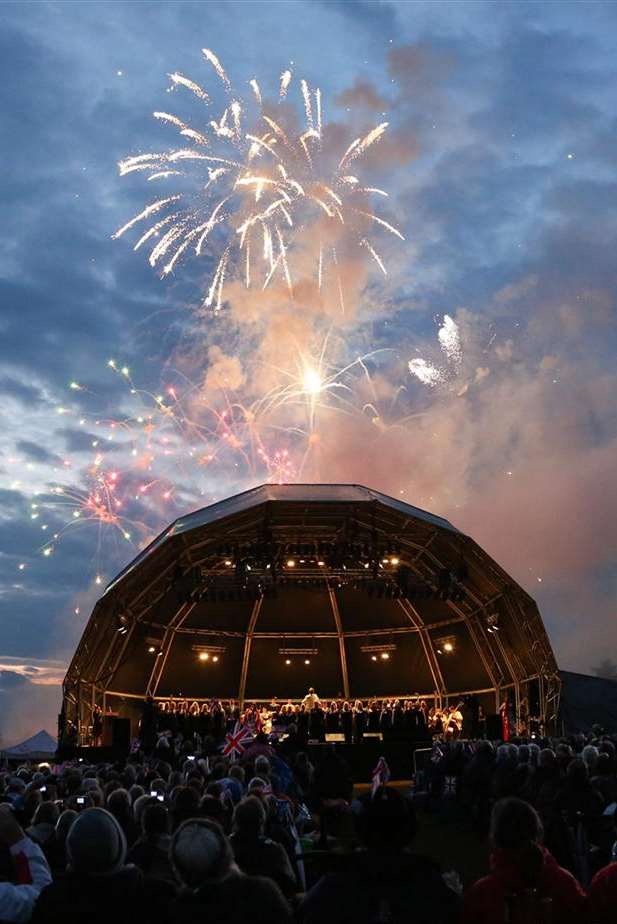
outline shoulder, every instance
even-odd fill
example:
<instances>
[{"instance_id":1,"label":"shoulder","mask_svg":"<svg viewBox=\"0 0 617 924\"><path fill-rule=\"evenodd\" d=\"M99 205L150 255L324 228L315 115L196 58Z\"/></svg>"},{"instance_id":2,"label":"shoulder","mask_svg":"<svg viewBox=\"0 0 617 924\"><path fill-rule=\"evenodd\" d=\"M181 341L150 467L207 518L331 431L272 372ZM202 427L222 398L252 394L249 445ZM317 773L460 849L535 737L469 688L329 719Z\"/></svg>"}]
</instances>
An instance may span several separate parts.
<instances>
[{"instance_id":1,"label":"shoulder","mask_svg":"<svg viewBox=\"0 0 617 924\"><path fill-rule=\"evenodd\" d=\"M602 889L610 886L611 887L617 884L617 861L609 864L600 870L595 874L591 883L591 890Z\"/></svg>"}]
</instances>

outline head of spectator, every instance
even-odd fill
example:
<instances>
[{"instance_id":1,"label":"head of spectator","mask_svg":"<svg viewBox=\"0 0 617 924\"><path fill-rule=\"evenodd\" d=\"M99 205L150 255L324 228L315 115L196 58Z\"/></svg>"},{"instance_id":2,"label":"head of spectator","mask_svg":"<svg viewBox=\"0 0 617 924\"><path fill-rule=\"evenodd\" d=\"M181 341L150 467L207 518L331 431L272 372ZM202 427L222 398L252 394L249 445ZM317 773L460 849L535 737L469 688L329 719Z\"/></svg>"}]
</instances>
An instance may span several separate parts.
<instances>
[{"instance_id":1,"label":"head of spectator","mask_svg":"<svg viewBox=\"0 0 617 924\"><path fill-rule=\"evenodd\" d=\"M581 758L575 758L568 764L566 772L566 783L569 789L577 791L584 790L589 787L589 777L587 765Z\"/></svg>"},{"instance_id":2,"label":"head of spectator","mask_svg":"<svg viewBox=\"0 0 617 924\"><path fill-rule=\"evenodd\" d=\"M244 788L245 784L245 772L243 767L239 764L233 764L229 771L229 778L234 779Z\"/></svg>"},{"instance_id":3,"label":"head of spectator","mask_svg":"<svg viewBox=\"0 0 617 924\"><path fill-rule=\"evenodd\" d=\"M544 770L554 770L558 767L556 753L551 748L543 748L538 755L538 766Z\"/></svg>"},{"instance_id":4,"label":"head of spectator","mask_svg":"<svg viewBox=\"0 0 617 924\"><path fill-rule=\"evenodd\" d=\"M37 808L32 821L32 825L27 830L28 835L36 842L43 846L48 842L55 832L55 827L59 817L59 809L55 802L42 802Z\"/></svg>"},{"instance_id":5,"label":"head of spectator","mask_svg":"<svg viewBox=\"0 0 617 924\"><path fill-rule=\"evenodd\" d=\"M122 825L128 820L127 819L132 818L132 805L129 793L124 789L120 788L114 790L109 796L107 800L107 808Z\"/></svg>"},{"instance_id":6,"label":"head of spectator","mask_svg":"<svg viewBox=\"0 0 617 924\"><path fill-rule=\"evenodd\" d=\"M55 830L56 842L64 850L66 840L71 827L73 823L78 817L78 813L71 809L65 809L59 816L56 825Z\"/></svg>"},{"instance_id":7,"label":"head of spectator","mask_svg":"<svg viewBox=\"0 0 617 924\"><path fill-rule=\"evenodd\" d=\"M518 747L518 753L517 755L519 764L527 765L530 761L530 751L528 745L523 744Z\"/></svg>"},{"instance_id":8,"label":"head of spectator","mask_svg":"<svg viewBox=\"0 0 617 924\"><path fill-rule=\"evenodd\" d=\"M264 797L270 792L270 786L268 782L261 777L255 776L250 781L247 789L249 794L258 795Z\"/></svg>"},{"instance_id":9,"label":"head of spectator","mask_svg":"<svg viewBox=\"0 0 617 924\"><path fill-rule=\"evenodd\" d=\"M210 794L205 794L201 800L200 805L200 815L215 821L225 828L227 814L225 808L222 804L220 799Z\"/></svg>"},{"instance_id":10,"label":"head of spectator","mask_svg":"<svg viewBox=\"0 0 617 924\"><path fill-rule=\"evenodd\" d=\"M259 777L265 780L269 780L271 776L271 765L269 759L264 755L260 755L255 759L254 768L254 773L255 777Z\"/></svg>"},{"instance_id":11,"label":"head of spectator","mask_svg":"<svg viewBox=\"0 0 617 924\"><path fill-rule=\"evenodd\" d=\"M151 843L156 843L159 838L169 833L169 814L167 809L162 803L156 802L152 802L146 806L141 817L141 829L143 838Z\"/></svg>"},{"instance_id":12,"label":"head of spectator","mask_svg":"<svg viewBox=\"0 0 617 924\"><path fill-rule=\"evenodd\" d=\"M131 801L131 805L135 805L135 803L139 797L144 795L145 789L137 783L133 783L133 784L129 790L129 797Z\"/></svg>"},{"instance_id":13,"label":"head of spectator","mask_svg":"<svg viewBox=\"0 0 617 924\"><path fill-rule=\"evenodd\" d=\"M220 881L228 875L233 866L233 858L231 848L222 829L217 823L207 819L190 819L182 823L173 836L170 851L170 858L176 877L180 884L190 889L196 889L209 882Z\"/></svg>"},{"instance_id":14,"label":"head of spectator","mask_svg":"<svg viewBox=\"0 0 617 924\"><path fill-rule=\"evenodd\" d=\"M599 749L593 745L586 745L582 751L581 757L587 768L589 775L590 776L594 775L599 755Z\"/></svg>"},{"instance_id":15,"label":"head of spectator","mask_svg":"<svg viewBox=\"0 0 617 924\"><path fill-rule=\"evenodd\" d=\"M254 796L248 796L236 806L233 816L233 830L241 837L249 839L256 839L264 834L266 821L266 811L261 800Z\"/></svg>"},{"instance_id":16,"label":"head of spectator","mask_svg":"<svg viewBox=\"0 0 617 924\"><path fill-rule=\"evenodd\" d=\"M139 797L138 797L133 806L133 816L137 825L141 827L141 820L146 807L156 800L147 793Z\"/></svg>"},{"instance_id":17,"label":"head of spectator","mask_svg":"<svg viewBox=\"0 0 617 924\"><path fill-rule=\"evenodd\" d=\"M531 805L519 798L508 798L500 801L494 807L491 820L490 838L492 847L513 862L524 881L531 887L537 884L543 868L544 856L541 846L543 837L543 828L539 815Z\"/></svg>"},{"instance_id":18,"label":"head of spectator","mask_svg":"<svg viewBox=\"0 0 617 924\"><path fill-rule=\"evenodd\" d=\"M199 809L199 795L194 788L186 786L180 786L175 788L172 794L171 805L171 810L172 830L176 830L185 820L194 818L198 815Z\"/></svg>"},{"instance_id":19,"label":"head of spectator","mask_svg":"<svg viewBox=\"0 0 617 924\"><path fill-rule=\"evenodd\" d=\"M364 801L362 810L358 818L359 833L363 842L368 849L384 853L399 852L410 844L416 834L416 818L414 809L410 801L404 798L397 790L386 787L380 787L373 797Z\"/></svg>"},{"instance_id":20,"label":"head of spectator","mask_svg":"<svg viewBox=\"0 0 617 924\"><path fill-rule=\"evenodd\" d=\"M124 865L126 853L126 840L120 824L110 812L100 808L91 808L83 812L72 822L66 841L66 850L69 869L75 874L81 876L110 876L119 871Z\"/></svg>"}]
</instances>

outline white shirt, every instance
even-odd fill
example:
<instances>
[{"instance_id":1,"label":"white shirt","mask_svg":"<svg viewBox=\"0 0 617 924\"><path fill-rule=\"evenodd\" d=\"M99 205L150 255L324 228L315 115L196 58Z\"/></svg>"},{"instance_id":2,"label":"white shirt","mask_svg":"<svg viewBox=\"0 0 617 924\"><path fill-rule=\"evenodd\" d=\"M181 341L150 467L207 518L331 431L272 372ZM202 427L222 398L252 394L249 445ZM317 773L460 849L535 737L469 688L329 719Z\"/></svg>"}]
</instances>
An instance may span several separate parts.
<instances>
[{"instance_id":1,"label":"white shirt","mask_svg":"<svg viewBox=\"0 0 617 924\"><path fill-rule=\"evenodd\" d=\"M303 699L302 703L308 711L312 711L316 706L320 704L320 700L316 693L308 693Z\"/></svg>"},{"instance_id":2,"label":"white shirt","mask_svg":"<svg viewBox=\"0 0 617 924\"><path fill-rule=\"evenodd\" d=\"M29 837L25 837L10 847L11 857L18 871L19 878L28 878L29 882L22 884L14 884L7 882L0 882L0 920L12 924L21 924L30 920L35 903L42 889L51 883L52 879L50 870L42 850Z\"/></svg>"}]
</instances>

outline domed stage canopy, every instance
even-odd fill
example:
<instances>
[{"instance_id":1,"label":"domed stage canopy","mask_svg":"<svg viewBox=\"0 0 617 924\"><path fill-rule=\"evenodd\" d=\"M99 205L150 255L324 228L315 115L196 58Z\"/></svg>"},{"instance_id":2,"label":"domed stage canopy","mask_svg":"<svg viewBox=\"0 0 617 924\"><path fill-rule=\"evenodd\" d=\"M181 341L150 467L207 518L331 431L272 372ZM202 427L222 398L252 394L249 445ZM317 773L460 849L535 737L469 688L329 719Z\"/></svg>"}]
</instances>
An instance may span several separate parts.
<instances>
[{"instance_id":1,"label":"domed stage canopy","mask_svg":"<svg viewBox=\"0 0 617 924\"><path fill-rule=\"evenodd\" d=\"M487 713L495 713L506 694L518 713L549 720L556 715L560 688L557 665L535 601L472 540L445 520L360 485L264 485L176 520L109 584L94 609L64 681L65 716L78 726L82 742L87 740L93 707L135 717L144 697L252 701L302 697L312 685L322 698L386 698L421 694L439 706L472 692L478 694Z\"/></svg>"}]
</instances>

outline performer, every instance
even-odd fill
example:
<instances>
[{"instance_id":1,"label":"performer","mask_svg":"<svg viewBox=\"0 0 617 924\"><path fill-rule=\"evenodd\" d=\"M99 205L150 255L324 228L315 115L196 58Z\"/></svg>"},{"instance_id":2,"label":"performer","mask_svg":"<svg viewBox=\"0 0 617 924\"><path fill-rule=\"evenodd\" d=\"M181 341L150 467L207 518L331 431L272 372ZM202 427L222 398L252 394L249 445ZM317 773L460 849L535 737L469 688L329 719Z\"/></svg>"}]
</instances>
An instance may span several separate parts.
<instances>
[{"instance_id":1,"label":"performer","mask_svg":"<svg viewBox=\"0 0 617 924\"><path fill-rule=\"evenodd\" d=\"M100 746L103 729L103 716L101 708L95 704L92 716L92 743L95 747Z\"/></svg>"},{"instance_id":2,"label":"performer","mask_svg":"<svg viewBox=\"0 0 617 924\"><path fill-rule=\"evenodd\" d=\"M306 711L310 712L320 704L320 700L318 696L315 692L314 688L310 687L307 695L303 698L302 703Z\"/></svg>"},{"instance_id":3,"label":"performer","mask_svg":"<svg viewBox=\"0 0 617 924\"><path fill-rule=\"evenodd\" d=\"M509 705L508 695L500 706L499 711L501 717L502 733L502 738L503 742L508 742L510 738L510 728Z\"/></svg>"}]
</instances>

